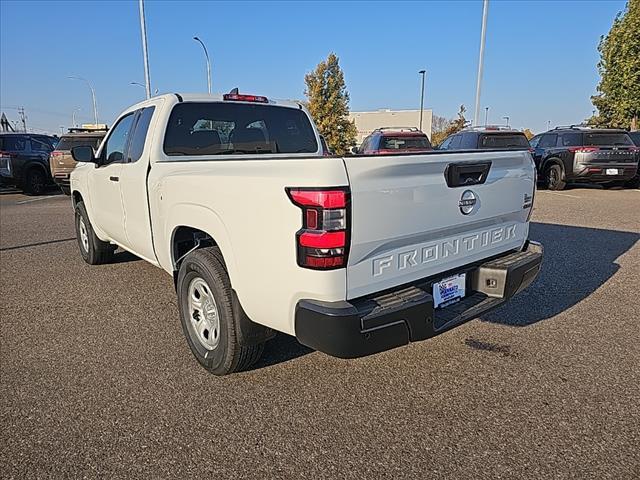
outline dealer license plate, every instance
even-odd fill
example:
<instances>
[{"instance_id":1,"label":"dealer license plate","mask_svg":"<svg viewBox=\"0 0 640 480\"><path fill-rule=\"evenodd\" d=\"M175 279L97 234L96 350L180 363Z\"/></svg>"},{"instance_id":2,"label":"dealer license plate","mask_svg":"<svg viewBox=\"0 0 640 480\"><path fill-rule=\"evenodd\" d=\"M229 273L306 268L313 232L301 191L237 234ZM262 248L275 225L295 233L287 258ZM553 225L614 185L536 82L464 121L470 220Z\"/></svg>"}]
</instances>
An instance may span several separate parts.
<instances>
[{"instance_id":1,"label":"dealer license plate","mask_svg":"<svg viewBox=\"0 0 640 480\"><path fill-rule=\"evenodd\" d=\"M606 171L606 175L618 175L618 169L611 168L607 168Z\"/></svg>"},{"instance_id":2,"label":"dealer license plate","mask_svg":"<svg viewBox=\"0 0 640 480\"><path fill-rule=\"evenodd\" d=\"M434 308L443 307L449 305L458 301L465 296L466 274L462 273L442 280L433 284L433 288Z\"/></svg>"}]
</instances>

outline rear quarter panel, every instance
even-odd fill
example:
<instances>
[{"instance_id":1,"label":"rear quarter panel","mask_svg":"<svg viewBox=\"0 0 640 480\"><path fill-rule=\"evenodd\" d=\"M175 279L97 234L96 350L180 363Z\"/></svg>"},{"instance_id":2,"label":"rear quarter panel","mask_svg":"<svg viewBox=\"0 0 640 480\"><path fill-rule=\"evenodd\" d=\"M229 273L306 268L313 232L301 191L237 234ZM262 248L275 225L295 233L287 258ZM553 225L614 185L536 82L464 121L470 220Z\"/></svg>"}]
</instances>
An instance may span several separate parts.
<instances>
[{"instance_id":1,"label":"rear quarter panel","mask_svg":"<svg viewBox=\"0 0 640 480\"><path fill-rule=\"evenodd\" d=\"M154 163L148 180L152 222L157 255L161 266L169 272L173 272L172 243L173 234L179 226L188 226L204 231L213 237L223 254L232 284L245 311L253 321L290 334L294 334L294 313L297 300L304 298L332 301L344 300L346 293L346 270L342 269L323 272L300 268L297 264L295 234L302 227L301 210L292 204L285 191L285 187L320 187L349 185L344 166L341 158L315 157L295 159L175 161L158 161Z\"/></svg>"}]
</instances>

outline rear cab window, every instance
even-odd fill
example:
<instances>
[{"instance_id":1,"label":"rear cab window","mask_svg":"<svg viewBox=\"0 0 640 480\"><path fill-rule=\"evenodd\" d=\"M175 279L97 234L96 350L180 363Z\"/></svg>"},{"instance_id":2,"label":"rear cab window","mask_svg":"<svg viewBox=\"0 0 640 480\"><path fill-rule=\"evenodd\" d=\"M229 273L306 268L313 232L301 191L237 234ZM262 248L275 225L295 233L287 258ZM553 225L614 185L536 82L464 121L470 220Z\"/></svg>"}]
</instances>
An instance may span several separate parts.
<instances>
[{"instance_id":1,"label":"rear cab window","mask_svg":"<svg viewBox=\"0 0 640 480\"><path fill-rule=\"evenodd\" d=\"M528 140L524 134L511 133L507 134L503 133L485 133L480 136L478 148L491 149L522 148L529 148L530 146Z\"/></svg>"},{"instance_id":2,"label":"rear cab window","mask_svg":"<svg viewBox=\"0 0 640 480\"><path fill-rule=\"evenodd\" d=\"M170 156L227 155L248 154L252 155L273 154L317 154L319 149L314 130L305 112L300 109L281 106L257 104L214 102L183 102L174 106L169 118L164 140L164 153Z\"/></svg>"},{"instance_id":3,"label":"rear cab window","mask_svg":"<svg viewBox=\"0 0 640 480\"><path fill-rule=\"evenodd\" d=\"M381 150L431 150L431 144L426 136L384 136L381 138L380 147Z\"/></svg>"}]
</instances>

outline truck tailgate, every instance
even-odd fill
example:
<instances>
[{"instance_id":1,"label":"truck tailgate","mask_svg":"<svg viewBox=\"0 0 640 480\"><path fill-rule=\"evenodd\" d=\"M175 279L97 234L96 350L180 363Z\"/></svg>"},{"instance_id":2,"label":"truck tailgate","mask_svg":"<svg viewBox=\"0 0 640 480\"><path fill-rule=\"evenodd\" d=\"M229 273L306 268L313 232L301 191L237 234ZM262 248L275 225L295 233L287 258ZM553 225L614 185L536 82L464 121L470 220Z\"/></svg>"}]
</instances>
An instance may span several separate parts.
<instances>
[{"instance_id":1,"label":"truck tailgate","mask_svg":"<svg viewBox=\"0 0 640 480\"><path fill-rule=\"evenodd\" d=\"M344 158L351 189L351 243L347 271L347 299L355 298L451 270L522 246L528 235L528 216L535 184L535 169L528 151L501 151L497 152L435 152L426 154L364 157L356 156ZM482 179L484 170L484 182L471 184ZM449 178L450 187L445 176L446 170Z\"/></svg>"}]
</instances>

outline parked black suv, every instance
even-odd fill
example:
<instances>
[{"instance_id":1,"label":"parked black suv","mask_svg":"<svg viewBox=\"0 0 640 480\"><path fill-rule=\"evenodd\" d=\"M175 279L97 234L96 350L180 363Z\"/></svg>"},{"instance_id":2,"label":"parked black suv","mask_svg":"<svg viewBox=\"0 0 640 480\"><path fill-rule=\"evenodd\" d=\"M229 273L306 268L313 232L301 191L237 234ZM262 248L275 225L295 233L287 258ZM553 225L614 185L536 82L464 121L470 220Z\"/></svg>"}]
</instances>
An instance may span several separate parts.
<instances>
[{"instance_id":1,"label":"parked black suv","mask_svg":"<svg viewBox=\"0 0 640 480\"><path fill-rule=\"evenodd\" d=\"M523 132L509 128L494 126L483 126L481 127L470 127L447 137L438 147L439 150L468 150L497 149L530 149L529 143Z\"/></svg>"},{"instance_id":2,"label":"parked black suv","mask_svg":"<svg viewBox=\"0 0 640 480\"><path fill-rule=\"evenodd\" d=\"M534 159L538 172L538 178L551 190L562 190L568 182L590 182L603 184L607 186L622 185L636 175L640 151L634 144L626 131L614 129L597 129L579 126L559 127L531 138L530 143L534 150Z\"/></svg>"},{"instance_id":3,"label":"parked black suv","mask_svg":"<svg viewBox=\"0 0 640 480\"><path fill-rule=\"evenodd\" d=\"M0 138L0 183L17 186L26 193L35 195L43 193L47 186L53 183L49 166L49 155L53 151L57 138L45 135L25 133L1 133Z\"/></svg>"}]
</instances>

